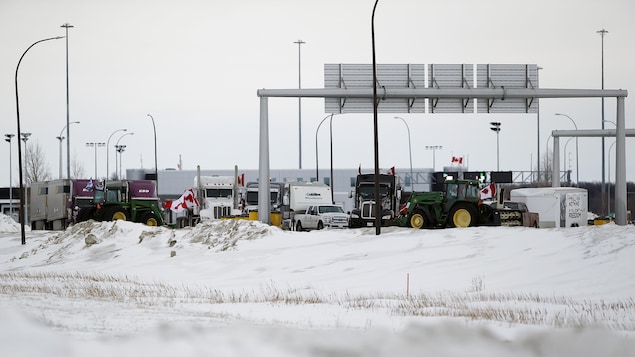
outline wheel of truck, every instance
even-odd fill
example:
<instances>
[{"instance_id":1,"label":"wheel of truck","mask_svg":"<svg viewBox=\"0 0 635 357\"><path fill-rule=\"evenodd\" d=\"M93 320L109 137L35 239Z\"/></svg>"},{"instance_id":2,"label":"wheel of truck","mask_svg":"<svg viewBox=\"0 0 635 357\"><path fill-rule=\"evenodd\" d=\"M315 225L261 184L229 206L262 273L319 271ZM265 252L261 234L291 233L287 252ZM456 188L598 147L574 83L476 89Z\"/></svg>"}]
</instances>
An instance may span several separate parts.
<instances>
[{"instance_id":1,"label":"wheel of truck","mask_svg":"<svg viewBox=\"0 0 635 357\"><path fill-rule=\"evenodd\" d=\"M106 209L107 210L105 213L104 220L111 221L120 220L125 221L129 221L130 219L129 215L127 211L121 207L117 206L113 206Z\"/></svg>"},{"instance_id":2,"label":"wheel of truck","mask_svg":"<svg viewBox=\"0 0 635 357\"><path fill-rule=\"evenodd\" d=\"M158 226L160 221L158 217L152 212L146 212L142 217L141 222L148 226Z\"/></svg>"},{"instance_id":3,"label":"wheel of truck","mask_svg":"<svg viewBox=\"0 0 635 357\"><path fill-rule=\"evenodd\" d=\"M409 221L410 227L417 229L420 229L429 225L428 223L429 223L426 215L424 211L422 210L415 210L411 216L410 217Z\"/></svg>"},{"instance_id":4,"label":"wheel of truck","mask_svg":"<svg viewBox=\"0 0 635 357\"><path fill-rule=\"evenodd\" d=\"M317 225L317 230L322 230L324 227L323 222L321 221L319 221Z\"/></svg>"},{"instance_id":5,"label":"wheel of truck","mask_svg":"<svg viewBox=\"0 0 635 357\"><path fill-rule=\"evenodd\" d=\"M295 226L295 231L301 232L303 230L302 225L300 221L296 221Z\"/></svg>"},{"instance_id":6,"label":"wheel of truck","mask_svg":"<svg viewBox=\"0 0 635 357\"><path fill-rule=\"evenodd\" d=\"M450 213L450 217L451 221L450 223L452 227L458 227L462 228L476 225L477 222L473 207L469 205L465 204L456 204L452 209Z\"/></svg>"}]
</instances>

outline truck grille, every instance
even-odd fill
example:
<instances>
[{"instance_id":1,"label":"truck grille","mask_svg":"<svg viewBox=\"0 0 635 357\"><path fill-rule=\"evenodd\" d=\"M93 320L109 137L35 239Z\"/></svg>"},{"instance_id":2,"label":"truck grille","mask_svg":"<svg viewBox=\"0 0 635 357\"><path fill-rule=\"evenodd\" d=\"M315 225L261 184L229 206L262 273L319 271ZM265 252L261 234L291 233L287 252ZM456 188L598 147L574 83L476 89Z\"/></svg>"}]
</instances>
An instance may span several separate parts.
<instances>
[{"instance_id":1,"label":"truck grille","mask_svg":"<svg viewBox=\"0 0 635 357\"><path fill-rule=\"evenodd\" d=\"M362 217L364 219L376 218L375 217L374 213L376 209L375 206L376 206L374 202L370 202L366 201L368 202L364 202L363 201L361 209Z\"/></svg>"},{"instance_id":2,"label":"truck grille","mask_svg":"<svg viewBox=\"0 0 635 357\"><path fill-rule=\"evenodd\" d=\"M348 218L346 217L341 217L337 216L339 217L333 217L332 223L336 225L344 225L348 223Z\"/></svg>"},{"instance_id":3,"label":"truck grille","mask_svg":"<svg viewBox=\"0 0 635 357\"><path fill-rule=\"evenodd\" d=\"M227 206L214 206L214 217L215 219L219 219L222 217L226 217L231 215L231 207Z\"/></svg>"}]
</instances>

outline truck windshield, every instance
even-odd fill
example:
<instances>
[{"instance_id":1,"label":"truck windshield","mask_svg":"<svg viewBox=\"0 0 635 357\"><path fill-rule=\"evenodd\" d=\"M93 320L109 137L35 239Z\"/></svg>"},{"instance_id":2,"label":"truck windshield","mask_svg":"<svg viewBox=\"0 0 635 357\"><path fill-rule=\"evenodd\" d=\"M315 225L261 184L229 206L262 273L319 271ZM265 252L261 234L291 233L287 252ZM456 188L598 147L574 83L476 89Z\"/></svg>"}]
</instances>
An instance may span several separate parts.
<instances>
[{"instance_id":1,"label":"truck windshield","mask_svg":"<svg viewBox=\"0 0 635 357\"><path fill-rule=\"evenodd\" d=\"M102 190L95 190L94 192L94 196L93 200L95 204L102 203L104 203L105 200L104 195L104 191Z\"/></svg>"},{"instance_id":2,"label":"truck windshield","mask_svg":"<svg viewBox=\"0 0 635 357\"><path fill-rule=\"evenodd\" d=\"M206 189L206 197L209 198L231 198L232 196L232 189Z\"/></svg>"},{"instance_id":3,"label":"truck windshield","mask_svg":"<svg viewBox=\"0 0 635 357\"><path fill-rule=\"evenodd\" d=\"M364 199L370 199L374 198L374 184L371 184L367 185L360 185L359 188L359 195ZM388 196L389 187L386 185L381 185L380 183L380 195L383 199L384 198Z\"/></svg>"},{"instance_id":4,"label":"truck windshield","mask_svg":"<svg viewBox=\"0 0 635 357\"><path fill-rule=\"evenodd\" d=\"M320 206L319 208L319 212L322 213L344 213L342 207L338 206Z\"/></svg>"},{"instance_id":5,"label":"truck windshield","mask_svg":"<svg viewBox=\"0 0 635 357\"><path fill-rule=\"evenodd\" d=\"M248 205L257 205L258 203L258 191L248 191L246 197L246 201ZM278 193L278 191L271 191L270 194L270 203L273 205L277 203Z\"/></svg>"}]
</instances>

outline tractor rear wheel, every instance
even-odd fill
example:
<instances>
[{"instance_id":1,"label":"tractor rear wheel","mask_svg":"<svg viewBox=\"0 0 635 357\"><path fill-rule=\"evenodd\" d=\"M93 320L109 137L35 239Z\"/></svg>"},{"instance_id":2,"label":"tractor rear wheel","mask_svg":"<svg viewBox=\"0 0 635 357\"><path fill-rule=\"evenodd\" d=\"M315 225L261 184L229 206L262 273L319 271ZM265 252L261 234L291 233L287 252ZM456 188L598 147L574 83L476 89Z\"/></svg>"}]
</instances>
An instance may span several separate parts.
<instances>
[{"instance_id":1,"label":"tractor rear wheel","mask_svg":"<svg viewBox=\"0 0 635 357\"><path fill-rule=\"evenodd\" d=\"M128 212L123 208L118 206L112 206L114 207L109 207L105 213L105 219L103 220L111 221L120 220L125 221L129 221L130 219Z\"/></svg>"},{"instance_id":2,"label":"tractor rear wheel","mask_svg":"<svg viewBox=\"0 0 635 357\"><path fill-rule=\"evenodd\" d=\"M160 221L158 217L152 212L147 212L142 216L141 223L142 223L148 226L158 226Z\"/></svg>"},{"instance_id":3,"label":"tractor rear wheel","mask_svg":"<svg viewBox=\"0 0 635 357\"><path fill-rule=\"evenodd\" d=\"M477 219L474 208L467 204L457 204L451 209L450 213L451 223L450 221L452 227L457 227L461 228L473 226L477 224Z\"/></svg>"},{"instance_id":4,"label":"tractor rear wheel","mask_svg":"<svg viewBox=\"0 0 635 357\"><path fill-rule=\"evenodd\" d=\"M416 229L420 229L424 227L429 226L429 223L426 215L424 211L420 210L415 210L411 216L410 215L409 223L411 227Z\"/></svg>"}]
</instances>

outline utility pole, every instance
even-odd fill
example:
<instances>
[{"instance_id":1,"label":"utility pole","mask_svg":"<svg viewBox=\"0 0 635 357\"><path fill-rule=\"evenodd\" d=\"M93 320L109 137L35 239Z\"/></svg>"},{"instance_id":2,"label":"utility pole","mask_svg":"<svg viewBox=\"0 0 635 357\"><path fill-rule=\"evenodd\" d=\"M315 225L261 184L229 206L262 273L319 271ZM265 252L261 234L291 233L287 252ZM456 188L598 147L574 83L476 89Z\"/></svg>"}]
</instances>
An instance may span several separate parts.
<instances>
[{"instance_id":1,"label":"utility pole","mask_svg":"<svg viewBox=\"0 0 635 357\"><path fill-rule=\"evenodd\" d=\"M66 84L66 127L67 149L67 174L66 178L70 180L70 126L69 103L69 76L68 53L68 29L74 27L66 22L61 27L65 28L66 32Z\"/></svg>"},{"instance_id":2,"label":"utility pole","mask_svg":"<svg viewBox=\"0 0 635 357\"><path fill-rule=\"evenodd\" d=\"M301 121L301 96L298 99L298 118L299 148L299 169L302 169L302 143L301 136L302 138ZM301 89L301 45L307 43L301 40L300 40L293 42L298 44L298 89Z\"/></svg>"}]
</instances>

